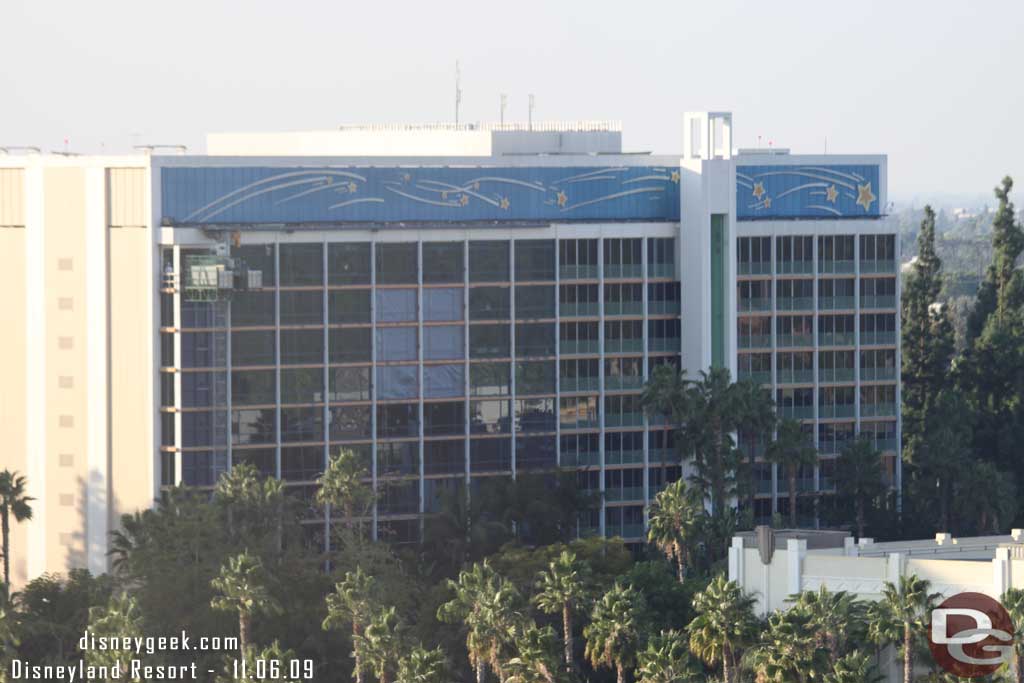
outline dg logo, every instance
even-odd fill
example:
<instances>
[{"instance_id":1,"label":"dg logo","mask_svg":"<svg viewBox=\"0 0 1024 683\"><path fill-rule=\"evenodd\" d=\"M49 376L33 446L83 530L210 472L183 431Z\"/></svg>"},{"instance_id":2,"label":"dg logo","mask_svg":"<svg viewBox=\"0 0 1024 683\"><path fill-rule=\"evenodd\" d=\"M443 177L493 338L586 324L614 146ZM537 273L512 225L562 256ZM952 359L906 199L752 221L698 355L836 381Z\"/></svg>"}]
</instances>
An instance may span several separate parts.
<instances>
[{"instance_id":1,"label":"dg logo","mask_svg":"<svg viewBox=\"0 0 1024 683\"><path fill-rule=\"evenodd\" d=\"M935 660L944 670L962 678L976 678L992 674L1005 663L1012 661L1013 652L1012 645L1014 626L1008 613L999 602L981 593L967 592L957 594L947 599L932 611L928 636L929 646Z\"/></svg>"}]
</instances>

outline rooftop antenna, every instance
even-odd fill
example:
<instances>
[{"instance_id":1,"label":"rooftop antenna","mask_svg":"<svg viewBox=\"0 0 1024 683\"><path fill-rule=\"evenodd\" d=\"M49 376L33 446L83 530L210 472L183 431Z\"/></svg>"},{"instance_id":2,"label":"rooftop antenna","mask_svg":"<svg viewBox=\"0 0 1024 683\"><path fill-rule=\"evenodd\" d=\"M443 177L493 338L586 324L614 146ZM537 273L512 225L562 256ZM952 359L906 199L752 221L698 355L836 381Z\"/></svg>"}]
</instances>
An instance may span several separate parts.
<instances>
[{"instance_id":1,"label":"rooftop antenna","mask_svg":"<svg viewBox=\"0 0 1024 683\"><path fill-rule=\"evenodd\" d=\"M503 93L500 96L500 123L503 127L504 122L504 118L507 104L507 95Z\"/></svg>"},{"instance_id":2,"label":"rooftop antenna","mask_svg":"<svg viewBox=\"0 0 1024 683\"><path fill-rule=\"evenodd\" d=\"M462 97L461 82L461 75L460 64L458 60L456 60L455 70L456 74L455 87L455 120L456 128L459 124L459 114Z\"/></svg>"},{"instance_id":3,"label":"rooftop antenna","mask_svg":"<svg viewBox=\"0 0 1024 683\"><path fill-rule=\"evenodd\" d=\"M528 129L532 132L532 124L533 112L535 104L535 98L533 94L529 94L528 107Z\"/></svg>"}]
</instances>

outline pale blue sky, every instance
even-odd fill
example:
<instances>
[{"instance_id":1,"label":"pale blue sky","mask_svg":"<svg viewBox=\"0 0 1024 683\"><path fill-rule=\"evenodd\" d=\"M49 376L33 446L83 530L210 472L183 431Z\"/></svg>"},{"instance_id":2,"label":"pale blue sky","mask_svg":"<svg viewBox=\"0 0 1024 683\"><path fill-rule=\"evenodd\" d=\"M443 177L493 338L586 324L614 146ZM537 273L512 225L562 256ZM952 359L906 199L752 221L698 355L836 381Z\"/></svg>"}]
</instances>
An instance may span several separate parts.
<instances>
[{"instance_id":1,"label":"pale blue sky","mask_svg":"<svg viewBox=\"0 0 1024 683\"><path fill-rule=\"evenodd\" d=\"M528 92L536 95L535 119L619 119L627 149L679 153L683 110L733 110L738 145L754 146L758 135L799 152L831 152L881 152L890 155L890 192L896 198L931 192L986 193L1007 172L1024 188L1024 1L996 1L700 2L520 1L343 2L176 0L0 0L0 144L32 144L58 150L67 137L74 152L127 151L133 143L174 142L201 149L206 131L326 128L345 123L452 120L454 60L462 60L464 120L496 120L502 91L510 97L507 119L526 119Z\"/></svg>"}]
</instances>

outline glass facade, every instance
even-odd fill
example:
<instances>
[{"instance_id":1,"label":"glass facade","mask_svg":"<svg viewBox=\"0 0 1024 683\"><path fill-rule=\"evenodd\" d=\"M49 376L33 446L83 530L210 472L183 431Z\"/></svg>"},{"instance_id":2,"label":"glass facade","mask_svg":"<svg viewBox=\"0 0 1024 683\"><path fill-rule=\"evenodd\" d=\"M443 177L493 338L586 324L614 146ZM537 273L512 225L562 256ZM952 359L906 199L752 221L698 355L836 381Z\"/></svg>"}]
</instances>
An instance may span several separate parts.
<instances>
[{"instance_id":1,"label":"glass facade","mask_svg":"<svg viewBox=\"0 0 1024 683\"><path fill-rule=\"evenodd\" d=\"M438 510L446 495L465 495L481 477L568 468L579 470L587 487L604 493L601 510L581 521L581 533L602 532L638 540L643 534L643 508L663 486L682 476L670 430L648 422L640 406L640 390L651 369L661 364L681 365L680 288L675 239L664 237L395 242L284 243L239 247L232 254L263 270L263 288L235 292L228 300L196 302L180 299L180 323L165 331L165 374L163 484L211 485L232 463L247 462L303 491L320 475L330 455L344 448L364 454L377 499L372 511L375 534L416 539L420 515ZM175 396L174 373L180 373L180 396Z\"/></svg>"},{"instance_id":2,"label":"glass facade","mask_svg":"<svg viewBox=\"0 0 1024 683\"><path fill-rule=\"evenodd\" d=\"M737 238L737 375L770 387L781 415L801 420L814 439L820 455L819 466L801 474L799 492L811 495L834 492L834 459L858 433L870 435L890 466L899 457L897 396L899 378L898 351L899 329L897 245L893 234L835 235L782 235ZM765 462L755 473L757 498L755 514L759 522L767 521L782 500L787 495L785 478ZM765 444L740 434L741 448L759 458ZM800 521L813 525L813 517Z\"/></svg>"}]
</instances>

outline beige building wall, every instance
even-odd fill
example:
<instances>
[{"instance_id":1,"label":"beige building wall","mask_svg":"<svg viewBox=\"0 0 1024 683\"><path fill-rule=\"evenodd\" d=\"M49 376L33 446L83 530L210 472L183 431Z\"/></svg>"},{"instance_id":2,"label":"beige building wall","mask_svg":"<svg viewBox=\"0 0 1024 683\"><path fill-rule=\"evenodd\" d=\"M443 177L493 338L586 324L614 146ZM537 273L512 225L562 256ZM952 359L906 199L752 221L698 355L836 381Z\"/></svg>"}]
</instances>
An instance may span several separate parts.
<instances>
[{"instance_id":1,"label":"beige building wall","mask_svg":"<svg viewBox=\"0 0 1024 683\"><path fill-rule=\"evenodd\" d=\"M82 567L100 574L108 569L109 532L115 529L121 514L151 505L154 497L153 397L152 242L148 160L36 156L0 158L0 289L6 297L4 321L9 332L0 343L0 425L5 439L0 465L27 476L35 519L15 527L12 539L12 580L16 588L40 574Z\"/></svg>"}]
</instances>

